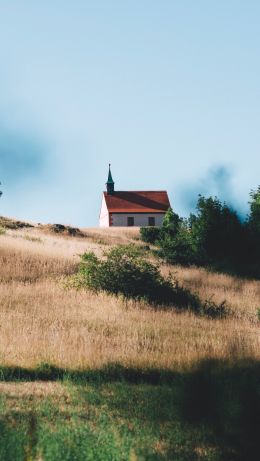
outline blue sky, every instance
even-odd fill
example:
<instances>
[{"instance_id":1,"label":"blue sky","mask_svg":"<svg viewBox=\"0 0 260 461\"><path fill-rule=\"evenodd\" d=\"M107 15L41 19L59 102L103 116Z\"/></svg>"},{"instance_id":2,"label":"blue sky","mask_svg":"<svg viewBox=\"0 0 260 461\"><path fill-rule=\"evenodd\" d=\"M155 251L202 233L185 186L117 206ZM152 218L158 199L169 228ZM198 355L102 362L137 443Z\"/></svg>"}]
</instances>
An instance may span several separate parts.
<instances>
[{"instance_id":1,"label":"blue sky","mask_svg":"<svg viewBox=\"0 0 260 461\"><path fill-rule=\"evenodd\" d=\"M198 193L218 195L245 212L250 189L260 184L259 167L260 127L260 2L256 0L83 0L0 0L0 178L4 194L0 202L0 214L41 222L60 222L83 226L97 226L102 191L106 180L108 163L112 162L112 170L117 189L167 189L174 209L181 214L187 214L193 207Z\"/></svg>"}]
</instances>

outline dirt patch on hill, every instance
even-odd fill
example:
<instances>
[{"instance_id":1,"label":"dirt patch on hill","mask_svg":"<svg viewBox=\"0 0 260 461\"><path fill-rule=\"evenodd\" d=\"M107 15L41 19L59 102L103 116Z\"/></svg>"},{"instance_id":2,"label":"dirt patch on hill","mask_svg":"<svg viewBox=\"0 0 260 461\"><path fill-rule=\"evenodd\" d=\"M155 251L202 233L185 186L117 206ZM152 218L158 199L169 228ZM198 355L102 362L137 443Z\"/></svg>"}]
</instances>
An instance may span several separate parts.
<instances>
[{"instance_id":1,"label":"dirt patch on hill","mask_svg":"<svg viewBox=\"0 0 260 461\"><path fill-rule=\"evenodd\" d=\"M75 237L85 238L86 234L82 232L79 228L76 228L69 226L61 224L49 224L47 225L39 225L38 227L50 233L64 236Z\"/></svg>"},{"instance_id":2,"label":"dirt patch on hill","mask_svg":"<svg viewBox=\"0 0 260 461\"><path fill-rule=\"evenodd\" d=\"M5 229L11 229L15 230L16 229L28 228L32 228L35 226L29 223L17 220L13 220L13 219L0 216L0 227L1 227Z\"/></svg>"}]
</instances>

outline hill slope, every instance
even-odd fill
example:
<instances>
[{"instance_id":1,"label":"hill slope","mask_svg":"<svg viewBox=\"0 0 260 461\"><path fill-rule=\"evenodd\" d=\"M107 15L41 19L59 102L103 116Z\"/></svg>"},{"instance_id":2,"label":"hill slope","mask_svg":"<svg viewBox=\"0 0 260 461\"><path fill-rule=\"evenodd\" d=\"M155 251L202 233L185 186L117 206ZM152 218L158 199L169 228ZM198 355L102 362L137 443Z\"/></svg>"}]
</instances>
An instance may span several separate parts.
<instances>
[{"instance_id":1,"label":"hill slope","mask_svg":"<svg viewBox=\"0 0 260 461\"><path fill-rule=\"evenodd\" d=\"M153 366L164 367L183 366L195 360L207 357L221 358L228 357L234 349L248 350L252 356L259 356L259 341L257 317L256 313L259 306L260 294L260 282L243 280L225 275L211 273L195 268L190 269L162 267L163 272L172 271L185 286L198 293L203 300L212 298L218 302L226 300L233 313L229 319L211 321L186 312L178 313L175 309L159 310L129 302L127 308L122 301L104 294L96 295L91 293L64 288L63 277L74 272L78 263L80 254L87 250L100 254L111 245L118 243L137 243L138 231L125 229L83 229L84 237L68 237L51 231L47 225L34 228L8 229L0 237L0 279L1 283L0 300L1 305L0 332L2 355L1 362L14 365L34 366L43 361L66 367L96 367L112 361L128 365Z\"/></svg>"}]
</instances>

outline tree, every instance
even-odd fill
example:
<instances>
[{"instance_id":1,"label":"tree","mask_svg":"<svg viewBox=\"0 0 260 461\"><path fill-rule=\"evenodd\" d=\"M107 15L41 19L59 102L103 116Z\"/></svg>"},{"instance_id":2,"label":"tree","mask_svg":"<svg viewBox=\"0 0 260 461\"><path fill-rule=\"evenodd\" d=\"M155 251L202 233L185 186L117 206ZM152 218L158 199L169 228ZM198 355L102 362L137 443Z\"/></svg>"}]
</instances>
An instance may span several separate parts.
<instances>
[{"instance_id":1,"label":"tree","mask_svg":"<svg viewBox=\"0 0 260 461\"><path fill-rule=\"evenodd\" d=\"M260 259L260 185L257 190L251 191L250 212L247 220L240 219L238 213L227 204L222 202L216 197L204 197L200 195L198 199L196 213L190 215L188 219L180 218L171 208L166 213L161 230L155 242L158 247L157 254L170 264L179 264L188 265L193 264L205 266L238 274L260 277L259 263Z\"/></svg>"},{"instance_id":2,"label":"tree","mask_svg":"<svg viewBox=\"0 0 260 461\"><path fill-rule=\"evenodd\" d=\"M187 227L184 223L178 230L175 236L165 235L164 238L159 241L160 248L158 252L159 256L163 258L167 263L174 264L188 265L197 263L197 259L192 239L192 236Z\"/></svg>"},{"instance_id":3,"label":"tree","mask_svg":"<svg viewBox=\"0 0 260 461\"><path fill-rule=\"evenodd\" d=\"M177 234L182 221L178 214L174 213L172 209L173 208L169 208L165 214L162 227L162 235L165 234L169 235L173 237Z\"/></svg>"},{"instance_id":4,"label":"tree","mask_svg":"<svg viewBox=\"0 0 260 461\"><path fill-rule=\"evenodd\" d=\"M238 255L242 241L243 227L236 212L230 208L227 204L223 203L216 197L211 197L207 198L199 196L197 207L197 215L192 215L190 222L192 238L197 253L201 262L207 263L223 261L236 259Z\"/></svg>"},{"instance_id":5,"label":"tree","mask_svg":"<svg viewBox=\"0 0 260 461\"><path fill-rule=\"evenodd\" d=\"M173 211L170 207L165 214L162 227L153 227L155 226L147 227L141 227L140 232L141 238L144 242L155 244L160 241L168 238L169 237L174 237L177 233L180 225L182 221L180 217L175 213Z\"/></svg>"},{"instance_id":6,"label":"tree","mask_svg":"<svg viewBox=\"0 0 260 461\"><path fill-rule=\"evenodd\" d=\"M192 264L196 262L195 257L193 245L188 221L179 217L170 207L165 215L161 232L161 237L158 243L160 248L158 253L165 261L169 263L185 264Z\"/></svg>"},{"instance_id":7,"label":"tree","mask_svg":"<svg viewBox=\"0 0 260 461\"><path fill-rule=\"evenodd\" d=\"M252 190L250 193L251 201L249 202L250 208L250 212L248 222L250 228L258 237L260 234L260 186L258 186L257 190Z\"/></svg>"},{"instance_id":8,"label":"tree","mask_svg":"<svg viewBox=\"0 0 260 461\"><path fill-rule=\"evenodd\" d=\"M197 214L191 214L188 219L182 219L170 209L165 216L162 229L161 236L158 242L159 246L159 255L164 258L167 262L187 265L191 264L224 266L228 264L233 265L238 262L239 258L244 261L245 259L244 255L247 254L246 235L243 223L241 223L237 213L224 203L217 198L199 196L197 206Z\"/></svg>"},{"instance_id":9,"label":"tree","mask_svg":"<svg viewBox=\"0 0 260 461\"><path fill-rule=\"evenodd\" d=\"M247 232L248 252L249 257L250 261L259 264L260 252L260 186L255 190L251 190L250 195L251 199L249 203L250 207L250 211L246 225Z\"/></svg>"}]
</instances>

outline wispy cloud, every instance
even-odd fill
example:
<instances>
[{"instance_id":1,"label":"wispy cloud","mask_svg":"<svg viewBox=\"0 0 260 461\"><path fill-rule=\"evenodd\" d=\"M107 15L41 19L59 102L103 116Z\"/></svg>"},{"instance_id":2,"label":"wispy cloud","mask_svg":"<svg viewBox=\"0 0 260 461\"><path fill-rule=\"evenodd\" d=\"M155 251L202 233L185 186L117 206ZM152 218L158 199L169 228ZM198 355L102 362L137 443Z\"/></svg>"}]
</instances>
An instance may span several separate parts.
<instances>
[{"instance_id":1,"label":"wispy cloud","mask_svg":"<svg viewBox=\"0 0 260 461\"><path fill-rule=\"evenodd\" d=\"M37 177L43 173L47 164L48 156L48 150L43 140L38 138L33 134L21 132L15 129L8 129L0 124L0 179L2 183L14 186L19 183L24 182L31 178Z\"/></svg>"},{"instance_id":2,"label":"wispy cloud","mask_svg":"<svg viewBox=\"0 0 260 461\"><path fill-rule=\"evenodd\" d=\"M229 205L235 208L239 211L244 211L244 206L240 204L234 191L233 182L232 184L234 173L232 168L225 165L219 165L209 169L207 173L200 178L195 179L192 183L182 185L182 187L177 191L180 203L185 212L195 211L199 193L200 194L207 197L209 196L218 197L221 201L225 201Z\"/></svg>"}]
</instances>

